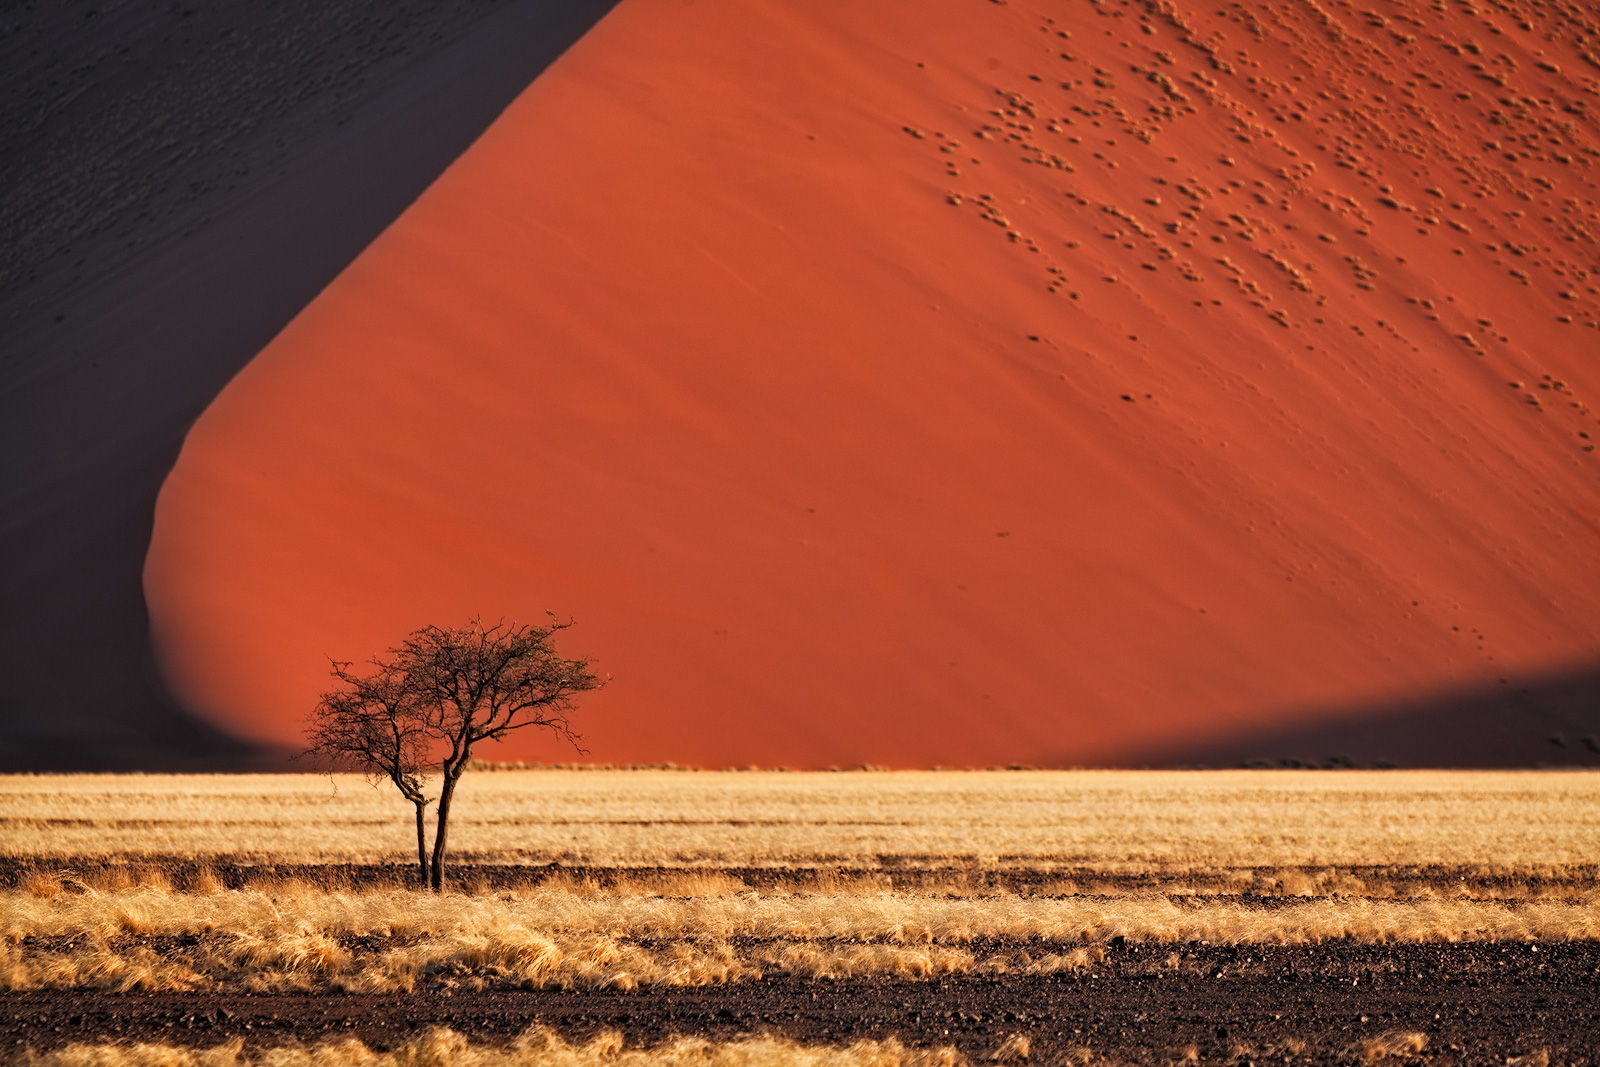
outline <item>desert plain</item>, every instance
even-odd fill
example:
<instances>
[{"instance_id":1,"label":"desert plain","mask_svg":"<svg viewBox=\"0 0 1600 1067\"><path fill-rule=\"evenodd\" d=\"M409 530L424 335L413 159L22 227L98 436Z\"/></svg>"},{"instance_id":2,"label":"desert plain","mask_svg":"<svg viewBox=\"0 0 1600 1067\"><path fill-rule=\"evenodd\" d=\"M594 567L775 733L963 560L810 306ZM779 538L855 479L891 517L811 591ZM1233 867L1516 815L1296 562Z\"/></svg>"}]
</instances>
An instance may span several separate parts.
<instances>
[{"instance_id":1,"label":"desert plain","mask_svg":"<svg viewBox=\"0 0 1600 1067\"><path fill-rule=\"evenodd\" d=\"M575 616L572 646L613 677L575 723L599 768L475 769L463 786L446 894L412 887L405 805L358 778L304 774L17 774L0 779L0 1060L43 1065L468 1064L1588 1064L1599 1059L1600 506L1597 502L1600 20L1590 5L1549 0L1001 0L215 3L191 6L61 0L0 19L0 635L7 671L0 769L284 771L334 658L361 661L421 624ZM493 759L570 759L521 737ZM1033 770L1037 767L1238 766L1249 771Z\"/></svg>"},{"instance_id":2,"label":"desert plain","mask_svg":"<svg viewBox=\"0 0 1600 1067\"><path fill-rule=\"evenodd\" d=\"M396 795L354 776L17 776L0 781L6 815L0 866L0 1054L17 1063L1080 1063L1592 1063L1600 1052L1600 1009L1592 992L1600 966L1600 898L1594 842L1600 833L1600 782L1589 772L1239 771L1234 772L477 770L465 778L447 890L442 896L411 885L409 814Z\"/></svg>"}]
</instances>

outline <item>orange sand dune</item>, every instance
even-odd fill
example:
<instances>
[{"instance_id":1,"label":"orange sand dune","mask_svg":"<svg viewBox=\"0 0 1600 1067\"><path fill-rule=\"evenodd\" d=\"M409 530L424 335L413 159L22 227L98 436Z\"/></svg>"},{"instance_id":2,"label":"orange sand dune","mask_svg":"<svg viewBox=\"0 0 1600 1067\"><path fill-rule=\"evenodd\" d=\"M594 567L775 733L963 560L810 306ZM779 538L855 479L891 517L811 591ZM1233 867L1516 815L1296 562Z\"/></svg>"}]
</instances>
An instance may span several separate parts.
<instances>
[{"instance_id":1,"label":"orange sand dune","mask_svg":"<svg viewBox=\"0 0 1600 1067\"><path fill-rule=\"evenodd\" d=\"M728 764L1119 762L1308 721L1591 664L1600 652L1600 412L1596 166L1600 19L1574 5L1503 2L1249 3L928 0L842 4L623 0L233 382L193 430L161 497L145 585L168 679L187 704L247 736L293 743L333 656L360 659L426 622L575 615L566 648L594 655L615 682L585 705L579 725L594 758ZM529 738L502 757L566 758L544 738Z\"/></svg>"}]
</instances>

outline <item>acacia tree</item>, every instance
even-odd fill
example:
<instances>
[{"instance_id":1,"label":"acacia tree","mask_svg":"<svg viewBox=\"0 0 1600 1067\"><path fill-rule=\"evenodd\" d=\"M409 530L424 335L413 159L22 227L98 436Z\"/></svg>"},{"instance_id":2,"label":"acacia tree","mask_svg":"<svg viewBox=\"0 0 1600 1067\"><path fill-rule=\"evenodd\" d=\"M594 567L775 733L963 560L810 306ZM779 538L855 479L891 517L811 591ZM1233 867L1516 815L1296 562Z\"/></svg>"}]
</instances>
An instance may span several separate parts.
<instances>
[{"instance_id":1,"label":"acacia tree","mask_svg":"<svg viewBox=\"0 0 1600 1067\"><path fill-rule=\"evenodd\" d=\"M423 792L433 740L402 672L376 657L369 662L377 670L365 677L352 674L351 663L331 660L331 673L344 687L324 694L309 719L307 755L317 757L335 766L351 766L373 779L387 777L415 808L420 885L429 884L429 856L426 843L425 811L433 801Z\"/></svg>"},{"instance_id":2,"label":"acacia tree","mask_svg":"<svg viewBox=\"0 0 1600 1067\"><path fill-rule=\"evenodd\" d=\"M553 621L545 627L498 624L486 627L476 618L458 630L431 626L415 631L386 657L370 660L375 672L365 677L352 676L347 663L334 662L333 675L343 686L324 695L309 718L311 744L306 753L392 781L416 808L420 878L438 892L442 891L450 812L457 784L470 763L473 746L528 727L546 728L578 746L568 718L578 694L603 686L586 659L567 659L556 654L554 636L573 622ZM431 857L425 843L424 810L432 801L423 793L423 781L434 774L440 781Z\"/></svg>"}]
</instances>

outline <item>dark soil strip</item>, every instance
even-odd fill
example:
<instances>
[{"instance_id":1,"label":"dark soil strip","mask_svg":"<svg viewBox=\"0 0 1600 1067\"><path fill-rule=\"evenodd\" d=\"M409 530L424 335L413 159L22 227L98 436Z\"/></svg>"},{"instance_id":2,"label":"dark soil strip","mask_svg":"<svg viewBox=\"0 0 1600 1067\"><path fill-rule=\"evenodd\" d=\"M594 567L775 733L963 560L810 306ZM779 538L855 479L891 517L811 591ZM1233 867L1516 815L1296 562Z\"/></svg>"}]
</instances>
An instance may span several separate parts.
<instances>
[{"instance_id":1,"label":"dark soil strip","mask_svg":"<svg viewBox=\"0 0 1600 1067\"><path fill-rule=\"evenodd\" d=\"M929 858L927 865L917 865L917 857L879 857L879 867L604 867L468 862L448 865L449 885L469 893L533 888L550 878L590 880L602 888L662 876L723 874L756 890L848 887L857 884L870 888L1004 890L1021 893L1060 893L1067 882L1083 895L1174 891L1233 896L1259 904L1300 901L1268 887L1290 870L1318 879L1331 869L1270 867L1249 871L1247 883L1222 872L1188 874L1108 873L1090 868L1061 867L1046 871L1013 866L987 868L952 866L948 858ZM135 862L83 857L48 859L26 856L0 856L0 887L14 888L29 871L64 872L94 881L120 876L133 883L147 872L159 872L178 890L192 886L203 868L231 890L273 879L292 879L327 888L403 887L415 884L413 867L390 864L267 864L154 855ZM1600 863L1532 873L1499 871L1478 866L1354 866L1337 868L1337 874L1400 896L1462 891L1478 895L1510 891L1574 898L1589 893L1600 880ZM1326 884L1338 891L1338 878Z\"/></svg>"},{"instance_id":2,"label":"dark soil strip","mask_svg":"<svg viewBox=\"0 0 1600 1067\"><path fill-rule=\"evenodd\" d=\"M1504 1065L1509 1057L1548 1051L1552 1064L1600 1064L1600 944L1563 945L1335 946L1271 950L1186 946L1184 965L1163 975L1113 967L1075 976L824 982L779 978L697 989L455 991L392 995L289 995L129 994L80 991L9 993L0 1002L0 1059L77 1040L158 1040L203 1047L240 1034L254 1047L353 1035L376 1047L389 1047L432 1026L448 1026L482 1042L507 1041L531 1026L546 1025L576 1041L607 1029L621 1031L631 1045L652 1045L682 1034L723 1040L767 1032L814 1044L896 1036L911 1046L954 1045L974 1059L986 1058L1012 1033L1029 1038L1033 1062L1051 1062L1077 1046L1139 1062L1160 1063L1192 1044L1202 1061L1342 1062L1361 1058L1366 1043L1399 1030L1428 1035L1424 1062ZM1114 946L1111 957L1149 952L1153 947Z\"/></svg>"}]
</instances>

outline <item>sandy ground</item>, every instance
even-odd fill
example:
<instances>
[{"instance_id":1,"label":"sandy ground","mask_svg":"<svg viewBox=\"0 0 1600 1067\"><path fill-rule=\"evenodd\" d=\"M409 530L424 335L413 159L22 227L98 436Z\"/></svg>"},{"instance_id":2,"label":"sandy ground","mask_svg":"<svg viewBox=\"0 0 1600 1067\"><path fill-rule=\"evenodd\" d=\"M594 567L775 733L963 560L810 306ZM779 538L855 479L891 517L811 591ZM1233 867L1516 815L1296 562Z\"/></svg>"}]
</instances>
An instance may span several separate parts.
<instances>
[{"instance_id":1,"label":"sandy ground","mask_svg":"<svg viewBox=\"0 0 1600 1067\"><path fill-rule=\"evenodd\" d=\"M250 760L251 750L175 705L149 659L142 575L156 495L191 424L226 382L433 180L541 69L610 5L582 0L542 4L311 2L157 5L70 1L8 11L0 34L0 416L0 646L10 681L0 736L0 766L214 766Z\"/></svg>"},{"instance_id":2,"label":"sandy ground","mask_svg":"<svg viewBox=\"0 0 1600 1067\"><path fill-rule=\"evenodd\" d=\"M727 765L1126 763L1304 757L1493 765L1592 761L1600 589L1595 486L1597 297L1593 15L1578 8L1394 4L1377 13L1296 5L925 3L692 5L626 0L524 92L494 126L233 381L195 426L161 495L145 576L162 672L184 704L239 735L291 744L334 656L359 660L428 621L573 614L569 643L616 676L578 722L594 759ZM530 740L504 756L558 756Z\"/></svg>"}]
</instances>

